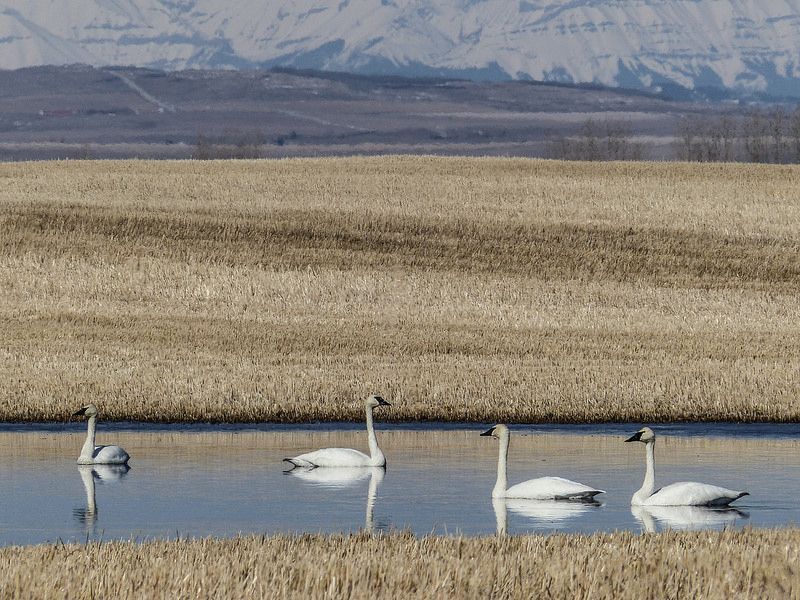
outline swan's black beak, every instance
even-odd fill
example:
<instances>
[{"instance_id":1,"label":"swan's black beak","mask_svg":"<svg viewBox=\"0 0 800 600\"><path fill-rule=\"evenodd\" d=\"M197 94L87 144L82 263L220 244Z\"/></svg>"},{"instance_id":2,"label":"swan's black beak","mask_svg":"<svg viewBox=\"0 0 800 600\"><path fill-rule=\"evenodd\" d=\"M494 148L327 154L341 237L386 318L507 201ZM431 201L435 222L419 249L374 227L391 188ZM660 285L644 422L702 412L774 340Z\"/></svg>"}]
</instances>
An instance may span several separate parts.
<instances>
[{"instance_id":1,"label":"swan's black beak","mask_svg":"<svg viewBox=\"0 0 800 600\"><path fill-rule=\"evenodd\" d=\"M492 436L494 432L495 428L496 427L493 427L488 430L480 434L480 436Z\"/></svg>"},{"instance_id":2,"label":"swan's black beak","mask_svg":"<svg viewBox=\"0 0 800 600\"><path fill-rule=\"evenodd\" d=\"M623 441L628 442L640 441L641 435L642 437L642 433L643 432L639 431L627 439Z\"/></svg>"},{"instance_id":3,"label":"swan's black beak","mask_svg":"<svg viewBox=\"0 0 800 600\"><path fill-rule=\"evenodd\" d=\"M72 414L72 417L84 415L88 407L82 407L82 408Z\"/></svg>"},{"instance_id":4,"label":"swan's black beak","mask_svg":"<svg viewBox=\"0 0 800 600\"><path fill-rule=\"evenodd\" d=\"M375 396L379 406L391 406L391 404L386 401L381 397L379 396Z\"/></svg>"}]
</instances>

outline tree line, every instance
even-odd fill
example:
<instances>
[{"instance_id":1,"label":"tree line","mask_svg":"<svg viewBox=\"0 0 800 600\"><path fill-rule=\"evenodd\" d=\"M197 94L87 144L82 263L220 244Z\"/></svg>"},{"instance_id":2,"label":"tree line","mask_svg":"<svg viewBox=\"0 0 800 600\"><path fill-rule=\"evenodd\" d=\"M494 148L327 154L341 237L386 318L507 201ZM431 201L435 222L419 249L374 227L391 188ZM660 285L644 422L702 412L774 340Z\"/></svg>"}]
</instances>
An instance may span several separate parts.
<instances>
[{"instance_id":1,"label":"tree line","mask_svg":"<svg viewBox=\"0 0 800 600\"><path fill-rule=\"evenodd\" d=\"M755 109L745 116L737 116L726 114L714 116L692 114L681 117L677 124L673 146L673 158L686 161L709 162L800 163L800 105L791 112L780 105L769 110ZM606 120L598 122L588 118L576 135L562 137L551 141L549 155L553 158L572 160L635 160L648 158L648 146L634 137L630 122Z\"/></svg>"}]
</instances>

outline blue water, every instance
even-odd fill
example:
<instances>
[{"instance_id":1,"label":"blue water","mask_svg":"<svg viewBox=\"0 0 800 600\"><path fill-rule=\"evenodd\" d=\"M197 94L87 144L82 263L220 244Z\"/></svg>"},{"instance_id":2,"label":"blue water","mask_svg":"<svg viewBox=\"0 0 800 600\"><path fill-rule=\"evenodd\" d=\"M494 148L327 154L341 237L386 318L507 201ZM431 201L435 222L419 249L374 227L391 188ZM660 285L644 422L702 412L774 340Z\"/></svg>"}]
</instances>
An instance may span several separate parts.
<instances>
[{"instance_id":1,"label":"blue water","mask_svg":"<svg viewBox=\"0 0 800 600\"><path fill-rule=\"evenodd\" d=\"M643 446L621 442L638 427L634 425L550 426L514 426L509 462L509 484L540 475L559 475L605 489L597 504L515 502L493 503L490 496L496 475L497 441L477 435L487 427L480 425L378 425L378 436L390 463L385 470L320 470L286 473L280 459L323 446L339 445L367 450L363 425L243 426L196 425L178 426L100 423L98 443L121 443L132 456L130 469L78 467L74 462L84 437L82 425L0 425L0 545L64 541L230 536L240 533L389 531L407 529L419 534L435 533L480 535L503 529L510 534L559 531L576 532L741 526L772 527L800 522L800 425L675 424L657 427L657 480L660 485L682 480L704 481L752 493L736 503L737 511L669 509L633 515L629 496L640 487L644 469Z\"/></svg>"}]
</instances>

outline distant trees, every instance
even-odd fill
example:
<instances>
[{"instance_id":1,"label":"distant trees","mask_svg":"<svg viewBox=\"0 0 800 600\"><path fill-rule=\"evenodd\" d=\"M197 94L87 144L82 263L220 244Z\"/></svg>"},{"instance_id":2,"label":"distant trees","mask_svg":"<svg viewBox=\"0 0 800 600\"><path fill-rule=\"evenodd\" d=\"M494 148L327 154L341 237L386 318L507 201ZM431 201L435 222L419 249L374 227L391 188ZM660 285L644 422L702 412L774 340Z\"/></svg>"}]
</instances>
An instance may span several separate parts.
<instances>
[{"instance_id":1,"label":"distant trees","mask_svg":"<svg viewBox=\"0 0 800 600\"><path fill-rule=\"evenodd\" d=\"M682 117L678 124L677 141L677 156L680 160L705 162L722 161L733 161L735 156L734 151L736 140L736 123L732 117L724 115L716 119L701 118L695 114Z\"/></svg>"},{"instance_id":2,"label":"distant trees","mask_svg":"<svg viewBox=\"0 0 800 600\"><path fill-rule=\"evenodd\" d=\"M262 154L262 147L266 142L266 138L261 131L244 132L232 129L227 129L220 135L198 134L196 140L192 158L199 160L222 159L245 159L260 158Z\"/></svg>"},{"instance_id":3,"label":"distant trees","mask_svg":"<svg viewBox=\"0 0 800 600\"><path fill-rule=\"evenodd\" d=\"M674 158L685 161L710 162L800 163L800 104L792 110L782 106L765 109L756 107L746 114L688 114L678 119L673 142ZM551 140L547 155L556 159L587 161L623 160L639 160L644 158L648 147L633 134L630 122L614 120L597 121L588 118L574 134ZM658 156L668 159L668 155L659 152Z\"/></svg>"},{"instance_id":4,"label":"distant trees","mask_svg":"<svg viewBox=\"0 0 800 600\"><path fill-rule=\"evenodd\" d=\"M737 119L729 115L712 118L691 115L683 117L679 122L676 135L677 157L682 160L706 162L721 161L740 161L758 163L800 163L800 105L790 113L780 105L766 112L756 107L746 117Z\"/></svg>"},{"instance_id":5,"label":"distant trees","mask_svg":"<svg viewBox=\"0 0 800 600\"><path fill-rule=\"evenodd\" d=\"M800 163L800 105L798 105L790 117L787 129L790 147L790 154L793 163Z\"/></svg>"},{"instance_id":6,"label":"distant trees","mask_svg":"<svg viewBox=\"0 0 800 600\"><path fill-rule=\"evenodd\" d=\"M566 160L603 161L616 160L641 160L644 156L644 145L634 140L630 123L622 121L608 120L597 122L592 119L587 119L583 124L577 134L572 136L559 138L551 142L549 154L554 158Z\"/></svg>"}]
</instances>

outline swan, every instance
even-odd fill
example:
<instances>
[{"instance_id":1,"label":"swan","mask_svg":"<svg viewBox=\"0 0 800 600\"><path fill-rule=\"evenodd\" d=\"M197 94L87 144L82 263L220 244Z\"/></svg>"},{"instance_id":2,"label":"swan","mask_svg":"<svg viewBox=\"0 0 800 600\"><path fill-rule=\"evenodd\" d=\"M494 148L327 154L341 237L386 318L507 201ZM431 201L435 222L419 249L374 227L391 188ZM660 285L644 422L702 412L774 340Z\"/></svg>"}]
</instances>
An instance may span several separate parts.
<instances>
[{"instance_id":1,"label":"swan","mask_svg":"<svg viewBox=\"0 0 800 600\"><path fill-rule=\"evenodd\" d=\"M101 446L95 446L95 433L98 410L94 404L89 404L72 414L73 417L84 415L89 417L88 422L87 438L83 446L79 457L77 463L82 465L99 464L127 464L130 458L127 452L120 447L115 445Z\"/></svg>"},{"instance_id":2,"label":"swan","mask_svg":"<svg viewBox=\"0 0 800 600\"><path fill-rule=\"evenodd\" d=\"M644 443L646 448L646 472L642 487L632 496L631 504L635 506L701 506L716 507L725 506L750 493L736 491L713 485L695 482L682 482L674 483L659 489L655 490L654 457L655 434L650 428L644 427L629 438L624 442L633 442L638 441Z\"/></svg>"},{"instance_id":3,"label":"swan","mask_svg":"<svg viewBox=\"0 0 800 600\"><path fill-rule=\"evenodd\" d=\"M507 489L507 455L510 442L510 431L506 425L499 424L480 434L482 436L489 436L499 439L500 444L496 484L492 492L492 498L520 498L538 500L590 500L596 495L605 492L570 480L558 477L543 477L529 480L515 485Z\"/></svg>"},{"instance_id":4,"label":"swan","mask_svg":"<svg viewBox=\"0 0 800 600\"><path fill-rule=\"evenodd\" d=\"M368 441L370 456L354 449L338 448L327 448L307 453L291 458L282 459L291 464L292 468L299 467L386 467L386 459L377 442L373 424L373 408L380 406L392 406L379 395L372 394L365 402Z\"/></svg>"},{"instance_id":5,"label":"swan","mask_svg":"<svg viewBox=\"0 0 800 600\"><path fill-rule=\"evenodd\" d=\"M718 527L724 527L735 524L737 520L749 518L749 514L732 507L713 508L702 506L641 506L631 505L631 511L633 515L642 525L647 533L653 533L657 531L656 523L660 523L664 528L676 530L694 530Z\"/></svg>"}]
</instances>

